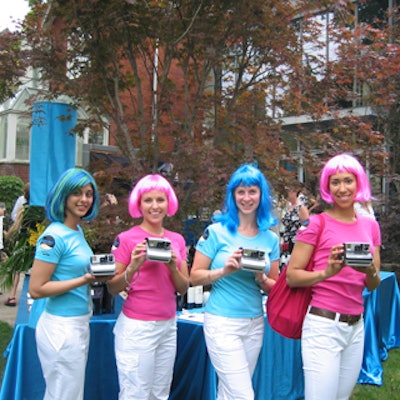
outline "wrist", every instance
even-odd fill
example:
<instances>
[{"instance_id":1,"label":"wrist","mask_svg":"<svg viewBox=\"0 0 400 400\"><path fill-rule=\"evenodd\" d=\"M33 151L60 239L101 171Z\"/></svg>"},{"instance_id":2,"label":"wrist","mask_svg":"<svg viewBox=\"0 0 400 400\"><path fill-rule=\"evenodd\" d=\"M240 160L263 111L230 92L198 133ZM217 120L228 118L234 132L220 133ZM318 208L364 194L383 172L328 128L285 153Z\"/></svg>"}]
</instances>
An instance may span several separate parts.
<instances>
[{"instance_id":1,"label":"wrist","mask_svg":"<svg viewBox=\"0 0 400 400\"><path fill-rule=\"evenodd\" d=\"M377 277L377 271L375 268L371 271L368 271L367 276L372 279Z\"/></svg>"}]
</instances>

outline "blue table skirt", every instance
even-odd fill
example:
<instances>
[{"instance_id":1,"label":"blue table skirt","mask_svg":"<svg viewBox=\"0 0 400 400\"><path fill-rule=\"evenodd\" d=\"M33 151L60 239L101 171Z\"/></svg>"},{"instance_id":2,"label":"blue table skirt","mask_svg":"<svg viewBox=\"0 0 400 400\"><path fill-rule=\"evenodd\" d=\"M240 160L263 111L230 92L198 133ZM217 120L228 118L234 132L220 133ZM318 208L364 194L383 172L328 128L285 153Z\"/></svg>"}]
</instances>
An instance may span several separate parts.
<instances>
[{"instance_id":1,"label":"blue table skirt","mask_svg":"<svg viewBox=\"0 0 400 400\"><path fill-rule=\"evenodd\" d=\"M382 273L382 283L377 291L364 293L365 307L365 327L366 335L363 366L359 378L359 383L383 385L383 370L381 361L386 359L391 348L400 347L400 296L395 274L391 273ZM257 400L273 399L292 400L301 399L304 393L300 341L283 338L271 329L265 319L265 328L264 343L253 379ZM36 344L34 332L35 318L35 309L31 314L31 319L25 305L27 285L27 278L24 285L17 319L12 340L6 350L7 362L0 393L0 400L42 400L44 391L44 382L36 350ZM214 400L216 396L216 375L207 354L202 327L200 323L183 320L178 320L178 348L170 399L179 400ZM91 338L85 388L85 400L112 400L118 398L118 383L114 352L114 339L112 331L123 300L116 297L116 314L99 315L92 317L90 324ZM36 302L35 306L40 308L40 302Z\"/></svg>"}]
</instances>

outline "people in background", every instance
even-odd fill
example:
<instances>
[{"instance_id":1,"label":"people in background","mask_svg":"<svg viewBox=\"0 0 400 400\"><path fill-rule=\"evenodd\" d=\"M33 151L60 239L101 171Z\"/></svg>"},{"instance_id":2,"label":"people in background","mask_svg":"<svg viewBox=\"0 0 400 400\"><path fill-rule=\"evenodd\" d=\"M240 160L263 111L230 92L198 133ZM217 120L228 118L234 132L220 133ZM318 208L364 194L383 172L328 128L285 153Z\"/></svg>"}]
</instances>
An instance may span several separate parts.
<instances>
[{"instance_id":1,"label":"people in background","mask_svg":"<svg viewBox=\"0 0 400 400\"><path fill-rule=\"evenodd\" d=\"M19 196L15 202L12 210L11 217L13 223L10 228L5 234L6 238L10 238L20 230L22 225L25 206L29 204L30 192L30 183L25 183L23 195ZM14 276L12 286L7 299L4 304L9 307L14 307L18 304L16 299L18 287L20 280L20 274L18 271Z\"/></svg>"},{"instance_id":2,"label":"people in background","mask_svg":"<svg viewBox=\"0 0 400 400\"><path fill-rule=\"evenodd\" d=\"M355 212L359 215L361 215L366 216L371 218L376 219L371 200L367 202L355 202L354 205Z\"/></svg>"},{"instance_id":3,"label":"people in background","mask_svg":"<svg viewBox=\"0 0 400 400\"><path fill-rule=\"evenodd\" d=\"M178 211L178 200L170 183L162 175L154 174L143 177L137 182L129 197L129 213L134 218L141 218L141 222L127 231L120 233L115 240L112 251L115 256L117 275L108 282L109 292L116 294L126 289L127 297L114 329L115 339L115 350L120 390L118 399L167 400L169 396L177 345L176 292L184 295L188 288L189 280L188 267L186 261L186 246L183 236L164 227L166 216L172 216ZM160 257L152 258L149 249L150 240L159 249L167 249L169 240L171 251L162 251Z\"/></svg>"},{"instance_id":4,"label":"people in background","mask_svg":"<svg viewBox=\"0 0 400 400\"><path fill-rule=\"evenodd\" d=\"M21 206L26 205L24 204L29 203L29 199L30 185L31 184L27 183L24 186L23 194L17 198L17 199L14 204L11 214L11 218L13 222L15 222L17 217L18 210L19 210Z\"/></svg>"},{"instance_id":5,"label":"people in background","mask_svg":"<svg viewBox=\"0 0 400 400\"><path fill-rule=\"evenodd\" d=\"M264 325L262 302L262 291L269 292L279 275L279 237L269 228L278 222L274 216L271 191L267 181L261 171L248 163L237 169L231 177L227 187L224 206L221 213L214 215L214 223L207 227L197 244L190 278L192 286L212 284L212 289L205 307L204 331L207 349L218 376L218 399L250 400L254 398L252 379L263 341ZM247 248L262 252L266 256L257 272L241 269L242 254Z\"/></svg>"},{"instance_id":6,"label":"people in background","mask_svg":"<svg viewBox=\"0 0 400 400\"><path fill-rule=\"evenodd\" d=\"M307 206L303 202L299 196L298 184L294 184L286 187L287 194L287 208L285 213L282 218L281 222L284 228L282 238L283 241L282 246L282 250L287 252L291 254L295 241L297 231L303 223L309 219L309 212Z\"/></svg>"},{"instance_id":7,"label":"people in background","mask_svg":"<svg viewBox=\"0 0 400 400\"><path fill-rule=\"evenodd\" d=\"M46 216L50 223L38 240L29 285L29 292L33 299L47 298L45 309L38 321L36 330L37 349L46 385L44 400L60 400L83 399L85 375L90 336L89 321L92 314L92 303L89 284L96 281L95 277L89 273L90 257L93 253L86 241L80 224L82 220L90 220L96 217L99 207L99 194L93 177L87 171L77 168L71 168L62 174L47 196L45 208Z\"/></svg>"},{"instance_id":8,"label":"people in background","mask_svg":"<svg viewBox=\"0 0 400 400\"><path fill-rule=\"evenodd\" d=\"M349 399L358 378L362 364L364 344L363 299L363 291L365 287L372 291L377 288L380 282L380 248L381 240L379 224L373 219L356 214L354 207L355 201L368 202L371 198L370 184L364 169L355 157L345 154L340 154L328 160L321 171L320 182L320 191L322 199L332 206L320 216L325 219L324 229L317 217L311 216L309 226L299 229L287 272L287 281L290 287L312 287L312 299L303 324L301 343L305 384L305 400L326 400ZM366 243L363 266L355 266L344 257L344 242ZM305 270L314 251L314 266L312 271ZM320 233L319 247L315 248ZM357 251L360 255L360 246Z\"/></svg>"}]
</instances>

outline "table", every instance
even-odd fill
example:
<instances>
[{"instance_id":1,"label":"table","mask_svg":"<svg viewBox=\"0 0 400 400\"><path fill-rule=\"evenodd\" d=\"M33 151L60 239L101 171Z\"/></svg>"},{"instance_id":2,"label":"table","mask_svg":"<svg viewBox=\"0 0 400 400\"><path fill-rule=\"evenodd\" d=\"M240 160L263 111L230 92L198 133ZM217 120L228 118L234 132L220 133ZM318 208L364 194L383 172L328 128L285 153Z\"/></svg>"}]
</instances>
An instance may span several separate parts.
<instances>
[{"instance_id":1,"label":"table","mask_svg":"<svg viewBox=\"0 0 400 400\"><path fill-rule=\"evenodd\" d=\"M382 385L383 381L382 360L386 359L391 348L400 347L400 295L395 273L381 272L382 281L380 287L373 292L364 291L366 333L364 360L358 383ZM274 399L296 400L303 398L304 388L300 341L285 338L273 331L265 319L265 328L264 343L253 379L257 400ZM44 391L44 382L39 361L37 356L34 332L25 303L28 283L25 279L13 337L6 351L8 357L0 394L0 400L42 400ZM178 320L178 347L170 400L215 400L217 379L207 353L201 323L184 320ZM93 316L90 322L91 338L86 379L85 400L112 400L118 398L118 382L115 362L113 328L123 300L116 296L116 313Z\"/></svg>"}]
</instances>

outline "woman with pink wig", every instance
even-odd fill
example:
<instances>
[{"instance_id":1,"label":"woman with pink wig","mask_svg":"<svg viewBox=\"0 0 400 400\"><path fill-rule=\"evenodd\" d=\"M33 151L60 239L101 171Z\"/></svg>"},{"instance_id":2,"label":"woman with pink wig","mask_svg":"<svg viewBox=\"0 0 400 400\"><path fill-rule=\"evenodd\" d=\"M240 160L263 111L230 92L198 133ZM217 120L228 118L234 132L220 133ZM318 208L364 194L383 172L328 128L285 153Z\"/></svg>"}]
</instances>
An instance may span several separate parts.
<instances>
[{"instance_id":1,"label":"woman with pink wig","mask_svg":"<svg viewBox=\"0 0 400 400\"><path fill-rule=\"evenodd\" d=\"M168 399L172 380L177 341L176 302L176 291L182 295L186 293L189 283L185 241L182 235L165 229L163 225L166 216L172 216L178 211L178 200L170 183L163 176L151 174L140 179L132 190L129 200L129 213L134 218L141 218L141 223L116 236L112 251L115 256L117 273L108 283L110 292L114 294L126 290L128 294L114 329L115 341L115 350L120 390L118 399Z\"/></svg>"},{"instance_id":2,"label":"woman with pink wig","mask_svg":"<svg viewBox=\"0 0 400 400\"><path fill-rule=\"evenodd\" d=\"M371 200L371 189L365 170L356 158L347 154L340 154L328 160L321 171L320 180L320 193L323 200L332 206L321 215L325 223L321 226L320 219L312 216L307 226L299 229L287 272L287 282L292 287L312 286L312 299L304 321L301 341L305 387L305 400L326 400L349 399L358 378L362 364L364 343L363 298L362 294L365 287L371 291L377 288L380 282L380 249L381 239L379 225L374 219L356 214L354 207L355 202L367 202ZM352 249L359 254L363 253L363 257L355 263L348 254ZM305 270L314 251L314 264L312 272ZM314 249L319 238L319 246Z\"/></svg>"}]
</instances>

